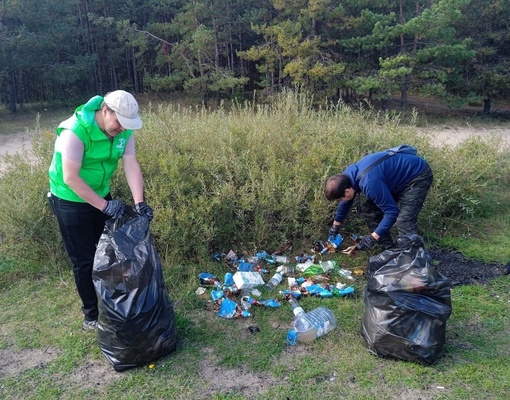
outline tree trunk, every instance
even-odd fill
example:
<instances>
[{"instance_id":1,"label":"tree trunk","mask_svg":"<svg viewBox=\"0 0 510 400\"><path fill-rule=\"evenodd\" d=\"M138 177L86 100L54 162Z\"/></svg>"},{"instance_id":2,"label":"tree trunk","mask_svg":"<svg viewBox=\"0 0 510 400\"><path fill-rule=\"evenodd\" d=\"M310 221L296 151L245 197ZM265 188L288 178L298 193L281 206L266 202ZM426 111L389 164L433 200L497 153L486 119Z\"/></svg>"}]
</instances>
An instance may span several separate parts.
<instances>
[{"instance_id":1,"label":"tree trunk","mask_svg":"<svg viewBox=\"0 0 510 400\"><path fill-rule=\"evenodd\" d=\"M110 41L108 41L108 64L110 76L110 87L106 91L117 90L119 86L118 83L117 68L115 62L113 58L113 51L114 47ZM102 94L105 91L105 87L101 90Z\"/></svg>"},{"instance_id":2,"label":"tree trunk","mask_svg":"<svg viewBox=\"0 0 510 400\"><path fill-rule=\"evenodd\" d=\"M210 3L212 22L212 26L214 37L214 62L215 70L219 68L219 50L218 35L219 37L217 23L215 14L214 13L214 7L215 9L214 1L211 1Z\"/></svg>"},{"instance_id":3,"label":"tree trunk","mask_svg":"<svg viewBox=\"0 0 510 400\"><path fill-rule=\"evenodd\" d=\"M239 57L241 58L238 58L239 66L239 71L240 75L245 76L246 74L245 66L243 57ZM243 49L243 45L242 47L243 40L242 42L243 37L241 31L238 32L239 50L242 51ZM232 64L234 64L234 56L233 47L232 50Z\"/></svg>"},{"instance_id":4,"label":"tree trunk","mask_svg":"<svg viewBox=\"0 0 510 400\"><path fill-rule=\"evenodd\" d=\"M136 61L136 56L134 46L130 46L128 50L128 71L132 70L131 71L131 79L134 93L138 93L140 92L139 81L137 72Z\"/></svg>"},{"instance_id":5,"label":"tree trunk","mask_svg":"<svg viewBox=\"0 0 510 400\"><path fill-rule=\"evenodd\" d=\"M15 113L17 111L16 106L16 93L15 76L15 72L14 70L10 70L7 75L7 100L9 104L9 108L11 113Z\"/></svg>"},{"instance_id":6,"label":"tree trunk","mask_svg":"<svg viewBox=\"0 0 510 400\"><path fill-rule=\"evenodd\" d=\"M408 86L409 76L407 73L403 78L401 88L401 107L402 111L406 111L407 109L407 104Z\"/></svg>"},{"instance_id":7,"label":"tree trunk","mask_svg":"<svg viewBox=\"0 0 510 400\"><path fill-rule=\"evenodd\" d=\"M16 82L17 82L17 93L18 103L20 106L23 111L23 108L24 104L28 103L26 88L24 72L23 70L18 70Z\"/></svg>"},{"instance_id":8,"label":"tree trunk","mask_svg":"<svg viewBox=\"0 0 510 400\"><path fill-rule=\"evenodd\" d=\"M483 114L485 115L490 113L491 111L491 98L489 97L487 97L483 99L484 105L483 110Z\"/></svg>"},{"instance_id":9,"label":"tree trunk","mask_svg":"<svg viewBox=\"0 0 510 400\"><path fill-rule=\"evenodd\" d=\"M86 54L91 56L96 53L96 48L95 44L93 40L93 33L91 25L89 20L87 16L89 12L89 7L88 0L82 0L83 9L80 8L80 4L76 6L77 13L83 33L83 41L86 47ZM100 82L98 66L98 61L94 59L93 64L93 89L95 93L100 93Z\"/></svg>"}]
</instances>

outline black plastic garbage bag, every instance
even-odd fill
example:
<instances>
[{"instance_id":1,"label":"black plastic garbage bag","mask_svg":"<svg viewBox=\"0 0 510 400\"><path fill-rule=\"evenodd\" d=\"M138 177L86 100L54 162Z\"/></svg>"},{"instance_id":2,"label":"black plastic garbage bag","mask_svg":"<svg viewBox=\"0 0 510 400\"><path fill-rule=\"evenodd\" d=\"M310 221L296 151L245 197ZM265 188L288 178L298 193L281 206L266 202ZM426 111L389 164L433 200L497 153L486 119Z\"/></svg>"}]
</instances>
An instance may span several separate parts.
<instances>
[{"instance_id":1,"label":"black plastic garbage bag","mask_svg":"<svg viewBox=\"0 0 510 400\"><path fill-rule=\"evenodd\" d=\"M118 372L149 363L167 355L176 348L177 336L174 312L163 278L160 259L152 240L147 217L138 215L134 210L129 209L122 218L107 220L95 254L93 273L93 280L99 300L98 341L102 352Z\"/></svg>"},{"instance_id":2,"label":"black plastic garbage bag","mask_svg":"<svg viewBox=\"0 0 510 400\"><path fill-rule=\"evenodd\" d=\"M376 355L426 364L433 364L441 353L445 341L446 323L451 313L451 297L449 280L440 274L432 264L430 255L424 248L423 239L417 235L405 235L397 237L397 247L385 251L370 258L367 266L368 280L364 296L365 309L362 321L361 334L369 350Z\"/></svg>"}]
</instances>

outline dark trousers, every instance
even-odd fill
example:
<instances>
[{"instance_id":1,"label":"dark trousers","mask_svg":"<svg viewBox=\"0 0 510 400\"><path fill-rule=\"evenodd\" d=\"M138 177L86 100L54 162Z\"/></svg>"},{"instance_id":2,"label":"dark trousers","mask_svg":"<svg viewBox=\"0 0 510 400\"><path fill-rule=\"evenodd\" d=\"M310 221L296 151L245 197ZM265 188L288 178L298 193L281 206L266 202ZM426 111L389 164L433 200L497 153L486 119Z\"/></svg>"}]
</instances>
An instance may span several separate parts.
<instances>
[{"instance_id":1,"label":"dark trousers","mask_svg":"<svg viewBox=\"0 0 510 400\"><path fill-rule=\"evenodd\" d=\"M394 195L394 198L398 205L400 211L397 220L395 224L400 235L418 234L418 215L422 208L426 197L433 181L433 174L430 167L426 167L424 171L408 184L401 193ZM367 199L361 208L365 221L372 233L375 230L381 221L384 215L372 200ZM393 247L394 243L390 233L380 236L378 243L383 250Z\"/></svg>"},{"instance_id":2,"label":"dark trousers","mask_svg":"<svg viewBox=\"0 0 510 400\"><path fill-rule=\"evenodd\" d=\"M98 316L98 301L92 279L93 262L97 244L104 229L105 222L109 217L104 214L100 211L87 203L81 203L63 200L49 193L48 198L53 212L57 219L65 248L72 265L76 287L79 295L82 301L82 311L85 316L85 320L90 321L97 320ZM109 194L106 199L112 199Z\"/></svg>"}]
</instances>

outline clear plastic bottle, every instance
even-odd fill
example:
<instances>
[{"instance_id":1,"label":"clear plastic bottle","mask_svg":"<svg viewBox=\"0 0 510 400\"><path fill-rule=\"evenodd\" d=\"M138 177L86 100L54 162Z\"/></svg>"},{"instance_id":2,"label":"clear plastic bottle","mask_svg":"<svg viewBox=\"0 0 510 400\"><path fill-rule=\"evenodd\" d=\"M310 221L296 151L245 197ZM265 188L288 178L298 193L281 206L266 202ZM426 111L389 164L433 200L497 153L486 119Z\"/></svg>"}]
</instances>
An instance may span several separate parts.
<instances>
[{"instance_id":1,"label":"clear plastic bottle","mask_svg":"<svg viewBox=\"0 0 510 400\"><path fill-rule=\"evenodd\" d=\"M280 255L274 255L272 256L275 262L282 264L286 264L290 262L290 261L289 257Z\"/></svg>"},{"instance_id":2,"label":"clear plastic bottle","mask_svg":"<svg viewBox=\"0 0 510 400\"><path fill-rule=\"evenodd\" d=\"M290 296L288 301L295 316L297 317L297 316L305 313L305 312L301 306L300 308L300 306L296 299L292 296Z\"/></svg>"},{"instance_id":3,"label":"clear plastic bottle","mask_svg":"<svg viewBox=\"0 0 510 400\"><path fill-rule=\"evenodd\" d=\"M326 261L320 261L319 263L325 272L339 268L338 267L338 262L335 260L330 260Z\"/></svg>"},{"instance_id":4,"label":"clear plastic bottle","mask_svg":"<svg viewBox=\"0 0 510 400\"><path fill-rule=\"evenodd\" d=\"M352 275L352 271L345 269L341 268L337 270L338 274L343 277L350 280L354 280L354 278Z\"/></svg>"},{"instance_id":5,"label":"clear plastic bottle","mask_svg":"<svg viewBox=\"0 0 510 400\"><path fill-rule=\"evenodd\" d=\"M273 289L274 288L280 284L283 278L283 274L279 272L276 272L270 280L266 283L265 287L269 289Z\"/></svg>"},{"instance_id":6,"label":"clear plastic bottle","mask_svg":"<svg viewBox=\"0 0 510 400\"><path fill-rule=\"evenodd\" d=\"M286 276L294 276L295 274L295 267L291 265L285 265L287 266L283 266L277 271Z\"/></svg>"},{"instance_id":7,"label":"clear plastic bottle","mask_svg":"<svg viewBox=\"0 0 510 400\"><path fill-rule=\"evenodd\" d=\"M296 341L303 343L309 343L331 331L336 328L336 318L333 312L327 308L322 306L308 312L298 312L292 324L287 336L287 342L292 345L295 345ZM300 306L299 309L303 311Z\"/></svg>"}]
</instances>

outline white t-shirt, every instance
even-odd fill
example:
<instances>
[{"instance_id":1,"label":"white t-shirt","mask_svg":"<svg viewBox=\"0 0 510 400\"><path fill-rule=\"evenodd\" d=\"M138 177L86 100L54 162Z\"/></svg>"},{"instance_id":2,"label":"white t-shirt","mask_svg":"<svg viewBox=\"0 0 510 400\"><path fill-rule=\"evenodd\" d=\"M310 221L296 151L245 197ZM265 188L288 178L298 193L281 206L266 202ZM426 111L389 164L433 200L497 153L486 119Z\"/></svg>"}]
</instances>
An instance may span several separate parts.
<instances>
[{"instance_id":1,"label":"white t-shirt","mask_svg":"<svg viewBox=\"0 0 510 400\"><path fill-rule=\"evenodd\" d=\"M84 152L84 144L78 137L75 133L69 130L63 130L56 140L55 145L55 150L61 153L63 157L64 157L73 161L80 162L82 161ZM135 155L135 142L134 135L131 135L127 143L125 148L124 155Z\"/></svg>"}]
</instances>

